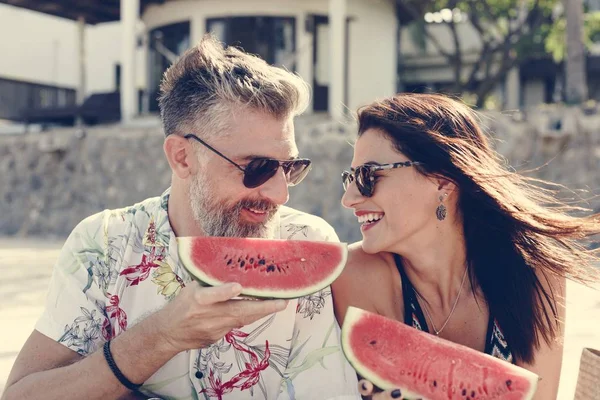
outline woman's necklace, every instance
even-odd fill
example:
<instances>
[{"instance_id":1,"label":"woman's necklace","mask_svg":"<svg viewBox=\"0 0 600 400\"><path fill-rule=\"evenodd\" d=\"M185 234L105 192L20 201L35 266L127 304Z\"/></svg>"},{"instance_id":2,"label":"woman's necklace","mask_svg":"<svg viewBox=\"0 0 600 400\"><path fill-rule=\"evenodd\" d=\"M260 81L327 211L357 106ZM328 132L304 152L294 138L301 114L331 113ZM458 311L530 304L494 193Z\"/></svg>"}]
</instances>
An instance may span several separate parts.
<instances>
[{"instance_id":1,"label":"woman's necklace","mask_svg":"<svg viewBox=\"0 0 600 400\"><path fill-rule=\"evenodd\" d=\"M453 306L448 316L443 324L439 330L437 329L431 316L428 310L427 303L423 297L415 290L416 295L423 300L424 309L431 323L434 332L437 337L440 334L446 326L454 312L458 303L464 284L467 274L468 268L466 268L462 280L460 288Z\"/></svg>"}]
</instances>

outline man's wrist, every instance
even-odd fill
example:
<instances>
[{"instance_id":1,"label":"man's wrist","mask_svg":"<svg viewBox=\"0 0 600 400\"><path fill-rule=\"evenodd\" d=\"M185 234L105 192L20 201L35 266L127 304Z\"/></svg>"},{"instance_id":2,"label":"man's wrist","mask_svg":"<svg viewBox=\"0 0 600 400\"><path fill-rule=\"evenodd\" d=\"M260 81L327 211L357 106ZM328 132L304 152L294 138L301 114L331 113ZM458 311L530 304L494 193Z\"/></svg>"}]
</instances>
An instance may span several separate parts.
<instances>
[{"instance_id":1,"label":"man's wrist","mask_svg":"<svg viewBox=\"0 0 600 400\"><path fill-rule=\"evenodd\" d=\"M111 340L108 340L103 347L103 354L106 361L113 374L119 381L123 386L132 391L136 391L143 385L131 382L122 372L114 360L111 353L110 346Z\"/></svg>"},{"instance_id":2,"label":"man's wrist","mask_svg":"<svg viewBox=\"0 0 600 400\"><path fill-rule=\"evenodd\" d=\"M153 315L135 325L127 331L113 339L111 345L111 353L114 361L121 371L131 382L138 383L143 382L147 379L171 359L180 352L168 344L166 346L162 331L158 326L161 321Z\"/></svg>"},{"instance_id":3,"label":"man's wrist","mask_svg":"<svg viewBox=\"0 0 600 400\"><path fill-rule=\"evenodd\" d=\"M144 321L145 325L144 330L148 334L150 342L157 353L162 357L166 357L169 359L186 349L180 347L169 338L168 332L168 324L162 317L162 310L159 310L149 317Z\"/></svg>"}]
</instances>

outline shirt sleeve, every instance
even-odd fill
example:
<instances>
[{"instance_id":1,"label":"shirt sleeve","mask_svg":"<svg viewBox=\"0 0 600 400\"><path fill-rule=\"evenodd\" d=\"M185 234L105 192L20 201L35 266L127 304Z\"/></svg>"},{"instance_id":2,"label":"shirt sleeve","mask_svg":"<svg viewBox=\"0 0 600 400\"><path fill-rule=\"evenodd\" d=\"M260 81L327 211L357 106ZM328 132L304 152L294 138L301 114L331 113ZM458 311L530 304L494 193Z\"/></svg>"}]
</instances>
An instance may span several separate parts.
<instances>
[{"instance_id":1,"label":"shirt sleeve","mask_svg":"<svg viewBox=\"0 0 600 400\"><path fill-rule=\"evenodd\" d=\"M288 364L284 374L283 388L278 399L282 400L286 399L307 400L318 398L323 399L349 400L360 399L356 373L346 360L343 354L340 343L340 329L333 312L333 301L330 287L313 294L299 299L296 310L295 323ZM308 224L290 224L305 227L306 232L296 232L294 239L339 242L339 238L332 227L321 218L316 217Z\"/></svg>"},{"instance_id":2,"label":"shirt sleeve","mask_svg":"<svg viewBox=\"0 0 600 400\"><path fill-rule=\"evenodd\" d=\"M110 337L111 330L110 322L106 315L107 286L116 278L116 272L111 264L104 244L105 230L105 213L99 213L84 220L72 231L61 250L50 281L45 308L35 327L37 331L84 356L94 352L105 341Z\"/></svg>"}]
</instances>

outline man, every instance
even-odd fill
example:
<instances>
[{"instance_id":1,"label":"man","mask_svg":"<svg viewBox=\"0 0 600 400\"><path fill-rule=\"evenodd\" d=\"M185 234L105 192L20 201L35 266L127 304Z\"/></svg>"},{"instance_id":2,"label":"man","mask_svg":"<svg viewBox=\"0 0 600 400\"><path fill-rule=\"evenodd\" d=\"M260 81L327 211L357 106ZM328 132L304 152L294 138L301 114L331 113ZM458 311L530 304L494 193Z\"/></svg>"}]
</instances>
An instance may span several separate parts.
<instances>
[{"instance_id":1,"label":"man","mask_svg":"<svg viewBox=\"0 0 600 400\"><path fill-rule=\"evenodd\" d=\"M165 132L164 151L172 171L171 187L163 195L120 210L107 210L83 220L67 239L54 271L45 311L19 355L7 383L4 399L107 399L131 396L136 393L164 398L267 399L356 399L356 376L341 354L329 289L298 300L247 301L236 299L241 289L237 283L204 289L194 282L178 262L176 236L224 236L265 237L336 241L335 231L322 219L281 206L288 200L288 185L298 184L307 173L311 162L299 158L294 136L293 117L305 109L308 97L307 85L296 76L235 49L225 48L208 36L199 45L187 51L166 73L161 87L160 108Z\"/></svg>"}]
</instances>

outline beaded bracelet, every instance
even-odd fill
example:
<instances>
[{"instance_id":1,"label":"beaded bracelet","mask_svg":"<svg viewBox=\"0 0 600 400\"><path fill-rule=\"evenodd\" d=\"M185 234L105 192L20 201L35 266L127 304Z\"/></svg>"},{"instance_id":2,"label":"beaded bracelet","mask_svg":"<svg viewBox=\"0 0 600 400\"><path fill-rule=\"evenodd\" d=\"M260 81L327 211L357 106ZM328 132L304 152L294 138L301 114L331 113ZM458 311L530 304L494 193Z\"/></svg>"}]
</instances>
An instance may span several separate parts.
<instances>
[{"instance_id":1,"label":"beaded bracelet","mask_svg":"<svg viewBox=\"0 0 600 400\"><path fill-rule=\"evenodd\" d=\"M143 384L135 384L128 380L120 370L117 366L112 356L110 349L110 339L103 345L103 353L108 365L115 376L123 386L133 391L137 391Z\"/></svg>"}]
</instances>

